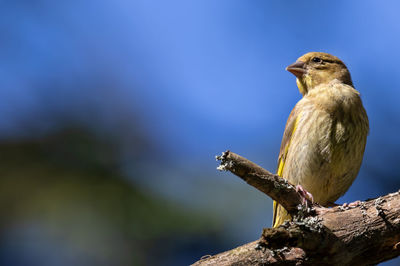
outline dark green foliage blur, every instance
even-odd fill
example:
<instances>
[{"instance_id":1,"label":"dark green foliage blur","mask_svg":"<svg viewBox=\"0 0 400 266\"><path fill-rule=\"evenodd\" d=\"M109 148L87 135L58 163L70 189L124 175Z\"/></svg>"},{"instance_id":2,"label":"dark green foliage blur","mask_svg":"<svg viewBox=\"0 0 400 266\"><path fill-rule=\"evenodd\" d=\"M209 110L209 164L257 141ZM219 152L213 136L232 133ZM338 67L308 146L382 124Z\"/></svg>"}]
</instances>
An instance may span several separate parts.
<instances>
[{"instance_id":1,"label":"dark green foliage blur","mask_svg":"<svg viewBox=\"0 0 400 266\"><path fill-rule=\"evenodd\" d=\"M0 143L0 221L1 265L165 265L179 262L188 264L188 256L196 255L200 257L207 248L205 244L222 242L218 222L208 217L206 213L196 212L158 197L140 188L119 172L117 162L117 146L110 141L106 141L84 128L72 127L58 130L52 134L33 138L5 140ZM151 178L151 173L142 173L142 178ZM138 152L145 154L147 149L143 145Z\"/></svg>"}]
</instances>

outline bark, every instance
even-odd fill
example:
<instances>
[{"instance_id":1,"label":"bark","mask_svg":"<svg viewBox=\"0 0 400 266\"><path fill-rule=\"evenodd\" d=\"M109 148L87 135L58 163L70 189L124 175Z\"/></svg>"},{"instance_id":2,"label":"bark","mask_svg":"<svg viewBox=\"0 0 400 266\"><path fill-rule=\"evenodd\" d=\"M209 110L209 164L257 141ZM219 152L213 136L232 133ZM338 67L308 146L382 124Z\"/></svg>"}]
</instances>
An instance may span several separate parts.
<instances>
[{"instance_id":1,"label":"bark","mask_svg":"<svg viewBox=\"0 0 400 266\"><path fill-rule=\"evenodd\" d=\"M295 186L287 182L287 180L282 178L277 175L273 174L252 162L241 156L229 151L225 151L221 156L217 156L216 159L221 161L220 166L216 169L229 171L241 178L250 185L256 188L278 202L293 216L298 215L299 210L306 211L303 207L305 205L313 205L308 200L301 196L301 194L296 191Z\"/></svg>"},{"instance_id":2,"label":"bark","mask_svg":"<svg viewBox=\"0 0 400 266\"><path fill-rule=\"evenodd\" d=\"M400 196L399 192L392 193L382 197L361 202L356 207L342 206L331 208L324 208L307 201L308 208L304 207L302 198L293 185L288 184L286 180L272 174L237 154L227 151L217 158L222 161L219 170L228 170L277 201L289 211L294 217L293 221L287 222L277 228L264 228L260 239L236 248L198 261L193 265L372 265L400 256Z\"/></svg>"}]
</instances>

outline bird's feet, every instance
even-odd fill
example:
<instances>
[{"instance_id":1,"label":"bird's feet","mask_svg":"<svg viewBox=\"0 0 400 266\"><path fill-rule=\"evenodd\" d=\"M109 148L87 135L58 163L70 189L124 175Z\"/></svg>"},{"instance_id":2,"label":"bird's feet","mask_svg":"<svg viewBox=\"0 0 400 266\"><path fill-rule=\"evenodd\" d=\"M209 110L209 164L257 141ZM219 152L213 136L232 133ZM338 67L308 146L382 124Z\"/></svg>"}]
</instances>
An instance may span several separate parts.
<instances>
[{"instance_id":1,"label":"bird's feet","mask_svg":"<svg viewBox=\"0 0 400 266\"><path fill-rule=\"evenodd\" d=\"M358 200L350 203L344 203L342 206L342 208L353 208L357 207L361 205L361 201Z\"/></svg>"},{"instance_id":2,"label":"bird's feet","mask_svg":"<svg viewBox=\"0 0 400 266\"><path fill-rule=\"evenodd\" d=\"M338 210L344 211L353 208L358 207L362 208L363 206L363 205L361 201L358 200L350 203L346 203L342 204L342 205L331 202L329 202L322 207L317 208L317 214L319 215L323 215L327 213L332 211L332 209L328 207L337 207L340 209Z\"/></svg>"},{"instance_id":3,"label":"bird's feet","mask_svg":"<svg viewBox=\"0 0 400 266\"><path fill-rule=\"evenodd\" d=\"M302 201L302 203L306 205L307 207L307 201L314 203L314 200L312 194L306 190L300 185L296 185L296 192L297 192L301 195Z\"/></svg>"},{"instance_id":4,"label":"bird's feet","mask_svg":"<svg viewBox=\"0 0 400 266\"><path fill-rule=\"evenodd\" d=\"M350 203L343 203L342 205L331 202L329 202L325 205L323 206L328 207L337 207L339 206L343 208L352 208L357 207L361 205L361 201L358 200Z\"/></svg>"}]
</instances>

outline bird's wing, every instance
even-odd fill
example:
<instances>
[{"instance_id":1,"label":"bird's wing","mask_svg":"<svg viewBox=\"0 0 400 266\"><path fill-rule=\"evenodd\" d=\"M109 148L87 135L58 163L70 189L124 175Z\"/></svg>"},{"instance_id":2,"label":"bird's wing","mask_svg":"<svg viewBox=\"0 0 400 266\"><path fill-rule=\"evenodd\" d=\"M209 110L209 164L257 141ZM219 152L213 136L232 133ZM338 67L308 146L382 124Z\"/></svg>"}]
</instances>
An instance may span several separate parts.
<instances>
[{"instance_id":1,"label":"bird's wing","mask_svg":"<svg viewBox=\"0 0 400 266\"><path fill-rule=\"evenodd\" d=\"M291 140L292 137L297 128L298 123L301 115L299 108L295 108L298 106L295 106L291 112L287 121L282 139L279 156L278 159L278 164L277 175L282 176L285 163Z\"/></svg>"},{"instance_id":2,"label":"bird's wing","mask_svg":"<svg viewBox=\"0 0 400 266\"><path fill-rule=\"evenodd\" d=\"M295 106L291 112L287 121L281 144L280 153L279 152L277 175L281 176L282 178L283 171L285 164L286 158L289 148L292 136L296 130L297 126L299 120L301 115L300 108L295 108L298 106ZM279 206L275 200L273 203L273 224L274 228L277 220L278 210ZM283 218L285 217L280 217Z\"/></svg>"}]
</instances>

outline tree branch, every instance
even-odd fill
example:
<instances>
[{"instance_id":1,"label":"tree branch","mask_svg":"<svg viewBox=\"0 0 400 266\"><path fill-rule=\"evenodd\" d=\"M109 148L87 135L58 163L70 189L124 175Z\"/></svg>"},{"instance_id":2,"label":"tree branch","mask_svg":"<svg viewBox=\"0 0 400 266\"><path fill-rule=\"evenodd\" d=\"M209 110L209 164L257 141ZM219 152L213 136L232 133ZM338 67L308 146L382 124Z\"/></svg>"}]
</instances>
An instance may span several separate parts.
<instances>
[{"instance_id":1,"label":"tree branch","mask_svg":"<svg viewBox=\"0 0 400 266\"><path fill-rule=\"evenodd\" d=\"M277 175L273 174L252 162L241 156L230 151L226 151L220 156L216 156L216 159L221 161L220 165L217 169L222 171L223 170L229 171L236 175L245 181L250 185L256 188L278 202L293 216L298 215L300 211L304 212L302 201L305 199L296 191L295 187L286 180ZM312 203L309 200L306 205L311 207Z\"/></svg>"},{"instance_id":2,"label":"tree branch","mask_svg":"<svg viewBox=\"0 0 400 266\"><path fill-rule=\"evenodd\" d=\"M341 206L329 209L308 203L313 211L299 214L301 199L294 187L281 178L267 171L237 154L227 151L217 158L222 161L219 170L227 170L242 178L248 183L268 195L281 204L297 217L294 221L288 222L277 228L265 228L260 239L236 248L196 262L194 265L370 265L385 261L400 255L400 196L399 192L392 193L382 197L361 202L358 207L353 208Z\"/></svg>"}]
</instances>

